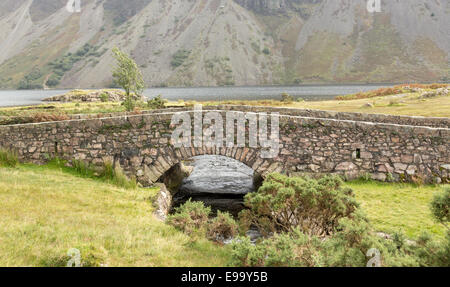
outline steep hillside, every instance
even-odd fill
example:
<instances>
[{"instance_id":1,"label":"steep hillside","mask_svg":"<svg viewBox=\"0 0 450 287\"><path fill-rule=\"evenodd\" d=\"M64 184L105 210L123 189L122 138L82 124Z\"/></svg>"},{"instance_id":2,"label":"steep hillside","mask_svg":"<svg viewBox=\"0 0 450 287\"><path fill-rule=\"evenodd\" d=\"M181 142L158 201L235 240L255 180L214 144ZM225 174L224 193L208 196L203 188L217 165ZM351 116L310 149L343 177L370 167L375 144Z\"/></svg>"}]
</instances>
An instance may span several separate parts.
<instances>
[{"instance_id":1,"label":"steep hillside","mask_svg":"<svg viewBox=\"0 0 450 287\"><path fill-rule=\"evenodd\" d=\"M368 13L365 1L335 0L147 0L81 0L82 13L69 13L65 8L67 0L3 0L0 5L0 88L79 87L83 88L113 86L110 72L112 63L111 50L116 45L133 56L143 71L148 86L196 86L360 82L439 81L450 79L450 1L444 0L382 1L382 13Z\"/></svg>"}]
</instances>

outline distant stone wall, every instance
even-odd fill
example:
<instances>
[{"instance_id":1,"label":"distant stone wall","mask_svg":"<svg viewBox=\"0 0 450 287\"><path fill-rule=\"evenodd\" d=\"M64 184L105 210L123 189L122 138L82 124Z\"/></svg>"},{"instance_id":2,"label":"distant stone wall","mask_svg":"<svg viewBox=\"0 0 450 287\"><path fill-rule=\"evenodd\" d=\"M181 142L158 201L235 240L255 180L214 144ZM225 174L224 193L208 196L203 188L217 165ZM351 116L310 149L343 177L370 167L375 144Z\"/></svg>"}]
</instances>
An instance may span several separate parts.
<instances>
[{"instance_id":1,"label":"distant stone wall","mask_svg":"<svg viewBox=\"0 0 450 287\"><path fill-rule=\"evenodd\" d=\"M174 165L195 155L214 154L224 155L238 160L249 166L262 175L272 172L283 172L291 175L336 173L345 175L350 179L366 174L377 180L424 180L430 182L449 182L450 166L450 129L333 119L324 117L319 118L285 115L280 116L280 136L281 148L279 156L273 159L264 159L260 157L261 150L250 148L186 148L176 149L170 143L171 134L175 127L169 125L175 110L164 113L157 111L140 115L132 115L95 119L83 119L57 122L8 126L0 126L0 146L16 150L22 160L43 163L50 157L57 155L68 160L79 159L95 165L102 165L106 159L120 164L129 175L134 175L144 185L152 184ZM260 111L290 113L277 108L241 107L245 111ZM402 121L421 123L422 119L408 119L402 117ZM216 107L205 107L204 113ZM341 118L345 115L337 114L336 118ZM231 107L221 107L227 111Z\"/></svg>"},{"instance_id":2,"label":"distant stone wall","mask_svg":"<svg viewBox=\"0 0 450 287\"><path fill-rule=\"evenodd\" d=\"M242 106L228 105L225 105L218 107L222 110L233 110L257 112L279 112L280 114L287 115L307 117L318 118L322 118L357 121L380 123L387 123L403 125L450 128L450 118L440 117L403 116L399 116L379 114L353 113L347 112L339 112L316 110L306 109L275 107Z\"/></svg>"}]
</instances>

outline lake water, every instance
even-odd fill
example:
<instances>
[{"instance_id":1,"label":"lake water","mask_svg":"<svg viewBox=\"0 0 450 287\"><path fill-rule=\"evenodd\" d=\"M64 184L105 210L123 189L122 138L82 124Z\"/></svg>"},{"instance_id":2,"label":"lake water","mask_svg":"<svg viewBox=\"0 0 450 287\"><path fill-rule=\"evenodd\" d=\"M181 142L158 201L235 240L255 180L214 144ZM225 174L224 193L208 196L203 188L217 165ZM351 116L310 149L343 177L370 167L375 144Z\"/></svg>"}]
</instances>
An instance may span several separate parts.
<instances>
[{"instance_id":1,"label":"lake water","mask_svg":"<svg viewBox=\"0 0 450 287\"><path fill-rule=\"evenodd\" d=\"M311 101L324 100L331 99L339 95L351 94L363 91L373 90L381 87L385 87L388 85L309 85L305 86L268 86L246 87L208 87L186 88L158 88L146 89L143 94L147 97L152 98L160 94L164 99L175 100L195 100L199 101L216 100L247 100L270 99L280 99L282 93L287 93L296 98L301 97L306 100ZM42 99L56 95L63 94L69 90L0 90L0 106L12 106L33 105L42 103Z\"/></svg>"}]
</instances>

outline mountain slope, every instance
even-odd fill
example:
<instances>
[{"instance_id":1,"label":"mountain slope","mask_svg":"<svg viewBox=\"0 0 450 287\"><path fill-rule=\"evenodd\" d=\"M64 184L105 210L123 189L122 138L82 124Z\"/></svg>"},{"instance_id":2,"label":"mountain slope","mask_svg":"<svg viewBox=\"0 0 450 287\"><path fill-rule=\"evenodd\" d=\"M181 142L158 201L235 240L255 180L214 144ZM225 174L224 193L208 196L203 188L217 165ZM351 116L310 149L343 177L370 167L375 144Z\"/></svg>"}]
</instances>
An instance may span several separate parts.
<instances>
[{"instance_id":1,"label":"mountain slope","mask_svg":"<svg viewBox=\"0 0 450 287\"><path fill-rule=\"evenodd\" d=\"M383 1L382 12L372 14L367 11L365 1L335 0L153 0L82 0L82 13L69 13L65 8L67 0L3 0L0 6L0 88L36 88L44 85L60 87L103 87L112 85L110 69L113 63L110 51L115 45L131 54L143 71L147 86L205 86L230 85L292 84L299 83L437 81L450 79L450 4L448 0Z\"/></svg>"}]
</instances>

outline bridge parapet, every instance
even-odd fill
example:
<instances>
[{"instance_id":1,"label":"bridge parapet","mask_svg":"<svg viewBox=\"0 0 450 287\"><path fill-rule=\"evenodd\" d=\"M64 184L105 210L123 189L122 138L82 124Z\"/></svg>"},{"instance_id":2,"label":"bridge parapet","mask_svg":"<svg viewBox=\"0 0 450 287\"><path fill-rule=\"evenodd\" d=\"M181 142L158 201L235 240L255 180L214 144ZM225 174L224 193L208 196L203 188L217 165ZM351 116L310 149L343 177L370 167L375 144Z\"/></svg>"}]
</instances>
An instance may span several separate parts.
<instances>
[{"instance_id":1,"label":"bridge parapet","mask_svg":"<svg viewBox=\"0 0 450 287\"><path fill-rule=\"evenodd\" d=\"M261 159L261 148L240 147L226 148L210 147L174 148L170 141L175 126L171 126L171 118L178 109L165 112L159 111L137 115L116 116L94 119L81 119L58 122L5 126L0 126L0 146L17 150L21 160L42 163L56 155L68 160L79 159L95 165L101 165L107 160L119 163L129 175L133 175L144 185L152 184L175 164L197 155L222 155L234 158L253 168L257 172L264 175L271 172L281 172L293 175L306 174L342 174L351 179L366 174L377 180L421 180L439 182L449 182L450 166L450 129L443 127L430 127L337 119L329 117L314 117L290 115L282 109L254 108L242 107L242 112L280 112L280 153L275 159ZM205 107L203 114L215 109L223 114L228 110L238 107Z\"/></svg>"}]
</instances>

